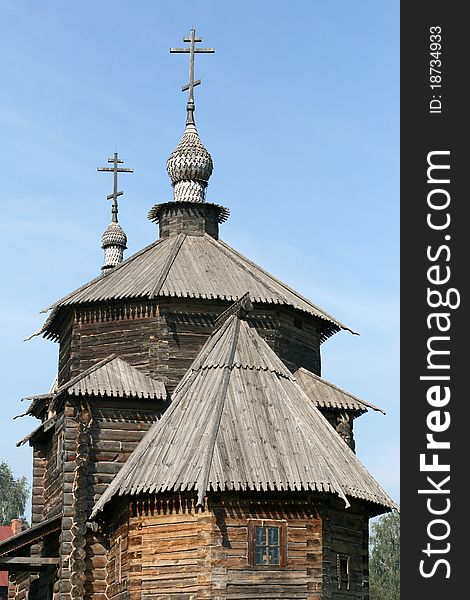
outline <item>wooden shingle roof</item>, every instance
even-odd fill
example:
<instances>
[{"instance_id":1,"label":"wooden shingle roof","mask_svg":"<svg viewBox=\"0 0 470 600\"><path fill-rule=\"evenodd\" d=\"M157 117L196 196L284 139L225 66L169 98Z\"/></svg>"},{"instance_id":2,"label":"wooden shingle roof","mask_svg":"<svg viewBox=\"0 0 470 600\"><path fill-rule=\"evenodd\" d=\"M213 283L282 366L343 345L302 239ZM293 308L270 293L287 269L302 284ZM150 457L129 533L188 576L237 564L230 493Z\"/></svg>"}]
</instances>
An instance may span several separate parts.
<instances>
[{"instance_id":1,"label":"wooden shingle roof","mask_svg":"<svg viewBox=\"0 0 470 600\"><path fill-rule=\"evenodd\" d=\"M55 394L56 398L64 392L69 395L79 396L83 395L128 398L157 399L166 399L166 389L163 383L148 376L115 355L111 355L105 359L97 363L59 388Z\"/></svg>"},{"instance_id":2,"label":"wooden shingle roof","mask_svg":"<svg viewBox=\"0 0 470 600\"><path fill-rule=\"evenodd\" d=\"M29 415L39 417L46 407L58 401L64 394L76 396L100 396L126 398L136 398L166 400L167 396L165 384L146 375L114 354L100 361L59 387L55 386L50 393L23 398L23 400L30 400L31 404L26 412L18 417ZM25 437L22 443L30 439Z\"/></svg>"},{"instance_id":3,"label":"wooden shingle roof","mask_svg":"<svg viewBox=\"0 0 470 600\"><path fill-rule=\"evenodd\" d=\"M26 398L32 400L30 407L24 414L17 416L24 416L28 415L37 417L47 409L53 412L65 396L77 396L114 398L163 400L167 399L166 387L163 382L151 378L117 356L112 354L81 373L56 389L52 393ZM56 415L48 419L22 439L15 445L20 446L49 430L56 423Z\"/></svg>"},{"instance_id":4,"label":"wooden shingle roof","mask_svg":"<svg viewBox=\"0 0 470 600\"><path fill-rule=\"evenodd\" d=\"M146 398L160 400L165 400L166 396L165 386L162 382L151 378L117 356L112 355L106 359L95 365L65 385L68 394L72 396L88 395L99 396L105 396L117 398Z\"/></svg>"},{"instance_id":5,"label":"wooden shingle roof","mask_svg":"<svg viewBox=\"0 0 470 600\"><path fill-rule=\"evenodd\" d=\"M59 309L70 305L129 299L167 297L213 299L236 301L248 290L252 302L265 304L286 305L322 319L323 325L321 337L323 341L341 329L352 330L240 254L221 240L217 240L207 234L201 235L188 235L183 233L173 237L162 238L138 252L117 266L61 299L50 307L53 311L40 332L49 335L54 331L53 322Z\"/></svg>"},{"instance_id":6,"label":"wooden shingle roof","mask_svg":"<svg viewBox=\"0 0 470 600\"><path fill-rule=\"evenodd\" d=\"M381 412L385 414L383 410L357 397L329 382L301 366L294 374L295 378L306 394L315 404L318 408L347 410L359 413L367 412L370 409Z\"/></svg>"},{"instance_id":7,"label":"wooden shingle roof","mask_svg":"<svg viewBox=\"0 0 470 600\"><path fill-rule=\"evenodd\" d=\"M348 497L365 500L385 509L396 506L306 395L282 362L255 330L234 314L211 336L174 392L172 403L159 422L152 426L94 508L93 515L97 514L114 495L196 490L200 504L207 492L221 490L308 490L338 494L348 506Z\"/></svg>"}]
</instances>

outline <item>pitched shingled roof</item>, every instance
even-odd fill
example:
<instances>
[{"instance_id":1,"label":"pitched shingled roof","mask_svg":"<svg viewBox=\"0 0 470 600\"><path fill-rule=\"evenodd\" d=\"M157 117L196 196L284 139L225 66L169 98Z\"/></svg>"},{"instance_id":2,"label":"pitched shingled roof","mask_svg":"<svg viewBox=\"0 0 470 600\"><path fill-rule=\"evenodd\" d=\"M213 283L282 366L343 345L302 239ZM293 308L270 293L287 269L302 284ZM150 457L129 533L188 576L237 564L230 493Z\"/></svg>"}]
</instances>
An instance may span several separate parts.
<instances>
[{"instance_id":1,"label":"pitched shingled roof","mask_svg":"<svg viewBox=\"0 0 470 600\"><path fill-rule=\"evenodd\" d=\"M125 398L166 399L166 389L163 383L148 376L115 355L110 355L109 357L99 362L62 386L57 391L56 396L65 391L70 395L89 395Z\"/></svg>"},{"instance_id":2,"label":"pitched shingled roof","mask_svg":"<svg viewBox=\"0 0 470 600\"><path fill-rule=\"evenodd\" d=\"M39 417L38 410L44 410L44 406L59 399L63 393L70 395L88 395L127 398L158 399L165 400L167 396L165 384L146 375L114 354L100 361L59 387L55 387L51 393L22 398L25 400L32 400L31 404L26 412L16 417L29 415Z\"/></svg>"},{"instance_id":3,"label":"pitched shingled roof","mask_svg":"<svg viewBox=\"0 0 470 600\"><path fill-rule=\"evenodd\" d=\"M159 422L152 426L94 508L93 515L97 514L114 495L197 490L199 504L209 490L309 490L337 494L349 505L347 497L365 500L386 509L395 507L394 503L362 465L356 456L307 397L290 372L262 338L244 321L233 315L211 336L174 392L172 404Z\"/></svg>"},{"instance_id":4,"label":"pitched shingled roof","mask_svg":"<svg viewBox=\"0 0 470 600\"><path fill-rule=\"evenodd\" d=\"M40 332L47 335L53 332L52 323L59 308L77 304L136 298L176 297L184 298L219 299L232 302L248 291L252 302L290 306L323 320L322 341L341 329L352 330L246 258L222 241L207 235L188 235L183 233L174 237L162 238L138 252L117 266L66 296L51 306L53 311Z\"/></svg>"},{"instance_id":5,"label":"pitched shingled roof","mask_svg":"<svg viewBox=\"0 0 470 600\"><path fill-rule=\"evenodd\" d=\"M306 394L315 404L318 408L348 410L360 413L367 412L369 408L386 414L383 410L355 396L320 377L305 368L301 367L294 374L295 378Z\"/></svg>"},{"instance_id":6,"label":"pitched shingled roof","mask_svg":"<svg viewBox=\"0 0 470 600\"><path fill-rule=\"evenodd\" d=\"M92 396L122 398L130 398L166 400L167 396L165 384L146 375L114 354L112 354L81 373L56 389L52 393L25 398L33 401L25 413L17 416L24 416L29 415L38 417L46 408L51 409L63 398L64 394L71 396ZM44 433L55 424L56 417L52 416L15 444L21 446L38 435Z\"/></svg>"}]
</instances>

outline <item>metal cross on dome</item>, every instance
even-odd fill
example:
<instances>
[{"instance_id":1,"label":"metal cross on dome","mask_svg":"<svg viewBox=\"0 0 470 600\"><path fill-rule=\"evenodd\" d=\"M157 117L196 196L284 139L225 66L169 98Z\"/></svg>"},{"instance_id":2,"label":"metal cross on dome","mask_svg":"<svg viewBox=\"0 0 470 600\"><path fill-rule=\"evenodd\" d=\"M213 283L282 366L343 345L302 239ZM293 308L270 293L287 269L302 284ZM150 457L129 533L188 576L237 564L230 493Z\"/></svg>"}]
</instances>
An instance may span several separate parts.
<instances>
[{"instance_id":1,"label":"metal cross on dome","mask_svg":"<svg viewBox=\"0 0 470 600\"><path fill-rule=\"evenodd\" d=\"M113 158L108 158L108 163L113 163L113 167L99 167L96 169L100 172L114 172L114 186L112 194L107 195L107 199L112 201L112 221L117 223L118 205L117 198L123 195L123 191L118 191L118 173L132 173L135 171L131 168L118 167L119 164L123 164L124 160L120 159L116 151Z\"/></svg>"},{"instance_id":2,"label":"metal cross on dome","mask_svg":"<svg viewBox=\"0 0 470 600\"><path fill-rule=\"evenodd\" d=\"M194 87L201 84L201 79L194 81L194 59L195 53L215 53L215 48L196 48L194 44L202 42L202 38L195 36L195 29L191 29L189 37L184 37L183 42L191 44L189 47L181 48L170 48L170 53L190 53L189 76L189 83L182 86L182 91L189 91L187 106L187 124L194 124L194 120L193 115L195 107L194 102Z\"/></svg>"}]
</instances>

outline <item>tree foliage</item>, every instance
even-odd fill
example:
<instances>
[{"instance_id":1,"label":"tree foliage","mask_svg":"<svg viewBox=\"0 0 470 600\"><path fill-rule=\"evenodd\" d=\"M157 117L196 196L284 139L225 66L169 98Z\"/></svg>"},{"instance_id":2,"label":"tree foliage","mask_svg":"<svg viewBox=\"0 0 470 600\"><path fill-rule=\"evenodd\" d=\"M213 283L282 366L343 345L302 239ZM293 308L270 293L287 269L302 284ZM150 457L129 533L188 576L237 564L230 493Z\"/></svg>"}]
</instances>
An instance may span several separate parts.
<instances>
[{"instance_id":1,"label":"tree foliage","mask_svg":"<svg viewBox=\"0 0 470 600\"><path fill-rule=\"evenodd\" d=\"M396 510L382 516L373 524L370 539L370 561L369 565L370 581L370 600L399 600L400 596L400 515Z\"/></svg>"},{"instance_id":2,"label":"tree foliage","mask_svg":"<svg viewBox=\"0 0 470 600\"><path fill-rule=\"evenodd\" d=\"M19 518L24 520L24 513L29 490L27 479L25 477L15 478L10 467L6 462L2 461L0 464L0 525L10 525L12 519Z\"/></svg>"}]
</instances>

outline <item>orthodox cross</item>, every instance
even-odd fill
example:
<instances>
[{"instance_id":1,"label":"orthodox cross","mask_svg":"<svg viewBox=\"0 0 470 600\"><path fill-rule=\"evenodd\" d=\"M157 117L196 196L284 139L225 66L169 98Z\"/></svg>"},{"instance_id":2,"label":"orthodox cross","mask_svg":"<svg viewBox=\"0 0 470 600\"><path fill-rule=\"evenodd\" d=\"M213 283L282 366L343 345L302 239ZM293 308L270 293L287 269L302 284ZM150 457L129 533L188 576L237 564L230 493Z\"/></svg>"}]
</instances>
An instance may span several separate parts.
<instances>
[{"instance_id":1,"label":"orthodox cross","mask_svg":"<svg viewBox=\"0 0 470 600\"><path fill-rule=\"evenodd\" d=\"M193 114L195 109L194 100L194 87L201 84L201 79L194 80L194 61L195 53L215 53L215 48L196 48L195 43L202 42L202 38L195 36L195 29L191 29L189 37L184 37L183 42L191 44L189 47L181 48L170 48L170 53L190 53L189 76L189 83L181 87L183 92L189 91L187 107L187 124L194 124Z\"/></svg>"},{"instance_id":2,"label":"orthodox cross","mask_svg":"<svg viewBox=\"0 0 470 600\"><path fill-rule=\"evenodd\" d=\"M116 151L113 158L108 158L108 163L113 163L113 167L98 167L97 170L101 172L114 172L114 188L112 194L107 195L107 199L112 201L112 221L117 223L118 205L117 198L123 195L123 191L118 191L118 173L133 173L134 169L130 168L118 167L119 164L123 164L124 161L118 157L118 153Z\"/></svg>"}]
</instances>

